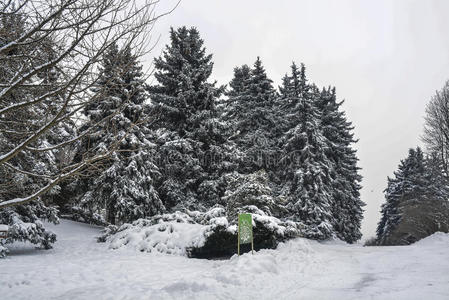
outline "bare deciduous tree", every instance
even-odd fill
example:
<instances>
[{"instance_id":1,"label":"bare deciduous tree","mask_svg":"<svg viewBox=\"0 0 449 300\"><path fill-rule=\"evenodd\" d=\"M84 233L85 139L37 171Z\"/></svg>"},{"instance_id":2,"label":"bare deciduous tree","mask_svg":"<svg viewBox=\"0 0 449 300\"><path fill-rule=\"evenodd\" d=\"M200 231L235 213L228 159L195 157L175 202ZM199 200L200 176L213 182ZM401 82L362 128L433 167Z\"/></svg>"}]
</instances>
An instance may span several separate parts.
<instances>
[{"instance_id":1,"label":"bare deciduous tree","mask_svg":"<svg viewBox=\"0 0 449 300\"><path fill-rule=\"evenodd\" d=\"M69 121L76 125L80 113L88 103L98 100L102 96L91 92L99 76L98 63L106 49L113 43L119 43L124 47L131 47L136 55L142 55L151 50L150 32L157 19L171 12L156 14L155 9L158 0L139 1L129 0L21 0L17 1L8 0L0 6L0 16L4 21L13 16L23 18L22 25L11 23L12 28L0 28L0 175L5 180L0 180L0 208L27 203L48 192L62 181L81 174L110 156L116 148L112 147L101 153L92 153L76 163L58 166L55 172L45 173L31 171L20 159L24 153L49 153L75 143L90 132L90 128L56 143L43 145L40 141L52 131ZM8 181L10 173L39 178L44 184L31 188L23 195L18 196L14 191L8 191L12 186ZM43 107L51 107L30 117L30 112ZM58 78L50 78L56 73Z\"/></svg>"},{"instance_id":2,"label":"bare deciduous tree","mask_svg":"<svg viewBox=\"0 0 449 300\"><path fill-rule=\"evenodd\" d=\"M434 95L429 103L427 104L424 130L424 134L422 138L426 145L427 149L431 152L437 153L443 164L443 168L447 177L449 174L449 132L449 80L443 88Z\"/></svg>"}]
</instances>

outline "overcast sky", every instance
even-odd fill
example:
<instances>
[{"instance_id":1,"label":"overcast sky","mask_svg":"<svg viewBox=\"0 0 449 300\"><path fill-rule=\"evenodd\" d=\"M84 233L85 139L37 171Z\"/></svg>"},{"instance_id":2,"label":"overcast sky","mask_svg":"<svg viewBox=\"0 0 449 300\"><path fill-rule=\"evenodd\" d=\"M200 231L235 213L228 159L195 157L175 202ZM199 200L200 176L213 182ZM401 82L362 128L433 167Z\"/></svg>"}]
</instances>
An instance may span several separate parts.
<instances>
[{"instance_id":1,"label":"overcast sky","mask_svg":"<svg viewBox=\"0 0 449 300\"><path fill-rule=\"evenodd\" d=\"M260 56L271 79L278 85L282 76L287 72L292 61L305 63L309 80L320 86L336 85L338 98L345 99L344 109L355 127L355 133L359 141L357 146L363 178L362 200L367 204L362 229L365 238L374 235L379 216L379 209L384 200L383 191L386 186L386 179L396 169L400 159L405 157L409 147L420 145L425 107L430 98L449 78L449 0L432 1L392 0L384 1L288 0L183 0L177 9L170 15L160 20L153 30L154 35L160 35L160 42L151 54L157 57L168 40L169 26L194 26L198 28L209 52L213 53L214 67L213 79L224 85L232 78L233 67L244 64L251 64ZM175 4L174 0L161 0L159 7L161 11Z\"/></svg>"}]
</instances>

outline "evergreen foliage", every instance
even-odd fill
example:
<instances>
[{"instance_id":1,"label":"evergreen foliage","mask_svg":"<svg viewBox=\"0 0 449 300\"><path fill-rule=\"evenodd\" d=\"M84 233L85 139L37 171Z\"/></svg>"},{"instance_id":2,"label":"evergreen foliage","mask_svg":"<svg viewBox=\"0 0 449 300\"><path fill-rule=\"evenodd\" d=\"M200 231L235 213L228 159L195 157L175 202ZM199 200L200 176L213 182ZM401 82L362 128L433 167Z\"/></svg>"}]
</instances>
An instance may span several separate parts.
<instances>
[{"instance_id":1,"label":"evergreen foliage","mask_svg":"<svg viewBox=\"0 0 449 300\"><path fill-rule=\"evenodd\" d=\"M331 175L333 166L326 155L328 145L320 126L321 113L315 103L315 98L318 92L316 87L307 85L304 71L298 73L295 65L293 64L289 84L283 87L284 100L291 107L286 117L292 126L285 134L283 139L284 163L282 178L287 188L284 192L288 195L289 205L295 219L302 222L306 225L305 235L310 238L325 239L333 236L333 227L334 221L331 210L333 204Z\"/></svg>"},{"instance_id":2,"label":"evergreen foliage","mask_svg":"<svg viewBox=\"0 0 449 300\"><path fill-rule=\"evenodd\" d=\"M82 155L105 152L113 148L112 156L103 168L99 170L95 177L89 180L87 190L81 199L81 203L91 211L106 209L106 221L112 224L132 221L141 218L148 217L163 211L164 207L157 192L153 186L155 178L160 174L153 161L154 155L154 144L147 139L149 132L147 128L147 121L148 106L145 102L147 98L146 86L140 64L129 48L119 49L117 45L113 44L103 57L101 74L95 94L96 100L86 107L85 113L89 120L85 128L97 128L93 133L88 135L80 149Z\"/></svg>"},{"instance_id":3,"label":"evergreen foliage","mask_svg":"<svg viewBox=\"0 0 449 300\"><path fill-rule=\"evenodd\" d=\"M421 149L418 147L415 149L409 149L408 156L399 163L398 170L394 172L394 178L388 178L388 184L385 193L386 202L381 206L381 218L378 224L377 231L377 237L378 243L382 244L394 230L402 220L402 216L400 207L404 207L408 205L407 203L413 204L412 200L427 204L431 206L433 201L440 200L447 201L449 198L447 178L443 175L443 164L437 155L433 154L425 158Z\"/></svg>"},{"instance_id":4,"label":"evergreen foliage","mask_svg":"<svg viewBox=\"0 0 449 300\"><path fill-rule=\"evenodd\" d=\"M83 136L72 162L77 163L88 157L111 152L109 158L73 182L63 185L63 193L71 198L69 205L63 201L64 212L73 219L99 224L121 224L152 217L165 212L188 211L215 211L213 207L223 207L222 212L230 223L234 222L238 213L244 211L253 212L261 224L284 223L293 228L291 236L297 236L299 231L307 238L326 239L334 236L351 243L361 238L360 227L363 203L360 199L360 176L354 144L353 127L342 110L334 88L321 89L307 81L305 65L292 64L290 74L286 74L277 92L258 56L252 67L245 65L235 68L233 77L223 99L225 88L210 80L213 68L212 55L208 54L197 28L182 27L170 30L170 40L161 57L154 59L156 85L148 86L137 58L128 47L121 48L114 42L101 59L99 77L83 112L85 119L77 135ZM35 223L29 226L28 239L46 247L54 240L54 236L41 230L38 215L56 221L56 211L46 208L40 200L27 206L0 211L0 222L22 224ZM395 209L396 194L406 186L400 176L418 180L400 172L389 184L391 200L385 209L388 220L382 226L383 230L394 225L399 216ZM42 158L30 152L30 156L21 158L20 163L28 163L36 168L33 172L48 173L57 166L58 153ZM438 176L439 162L434 158L422 162L422 167L434 171L433 177L423 177L436 193L444 177ZM36 146L50 145L74 133L68 130L42 140ZM41 183L23 175L17 186ZM39 75L50 83L57 80L57 73ZM23 117L37 121L42 111L38 111ZM19 178L10 169L7 179ZM0 131L0 141L7 141L7 136ZM42 110L50 110L50 106L43 106Z\"/></svg>"},{"instance_id":5,"label":"evergreen foliage","mask_svg":"<svg viewBox=\"0 0 449 300\"><path fill-rule=\"evenodd\" d=\"M216 83L208 82L213 67L212 55L206 54L206 50L196 28L182 27L176 30L172 28L170 33L171 43L166 48L162 56L155 59L155 77L159 83L148 88L154 106L153 110L157 116L155 139L158 146L157 160L161 175L158 186L162 201L166 207L173 210L187 208L210 207L219 202L224 190L221 174L233 169L231 154L233 146L224 145L225 139L226 125L219 118L218 111L216 107L218 98L223 93L224 87L216 87Z\"/></svg>"},{"instance_id":6,"label":"evergreen foliage","mask_svg":"<svg viewBox=\"0 0 449 300\"><path fill-rule=\"evenodd\" d=\"M361 223L363 216L363 212L362 208L365 204L360 200L361 178L358 172L356 151L351 147L356 141L352 133L353 127L351 123L347 121L345 113L340 109L343 102L337 102L335 88L322 89L316 104L321 112L321 127L323 134L327 141L326 155L332 163L333 169L331 177L332 177L333 202L332 213L334 217L334 227L338 237L350 243L354 242L360 239L362 235L360 231Z\"/></svg>"},{"instance_id":7,"label":"evergreen foliage","mask_svg":"<svg viewBox=\"0 0 449 300\"><path fill-rule=\"evenodd\" d=\"M353 128L341 108L341 103L337 102L335 89L328 88L321 91L313 84L308 83L304 64L299 65L292 64L290 73L284 76L278 93L273 89L271 80L267 76L259 57L252 68L245 65L234 69L234 76L229 85L228 96L223 115L225 121L232 123L232 139L242 155L238 172L248 174L266 169L269 178L268 185L277 198L287 199L290 214L281 209L283 216L292 218L305 224L308 237L323 239L334 235L351 243L361 238L360 228L363 212L362 208L364 204L360 199L361 177L358 172L356 151L351 146L356 142L352 132Z\"/></svg>"},{"instance_id":8,"label":"evergreen foliage","mask_svg":"<svg viewBox=\"0 0 449 300\"><path fill-rule=\"evenodd\" d=\"M224 198L227 205L227 215L230 220L236 220L238 209L243 207L252 205L258 208L268 215L272 215L272 213L275 209L276 202L271 189L268 184L269 182L267 173L262 170L251 174L240 174L236 172L226 175L227 189Z\"/></svg>"},{"instance_id":9,"label":"evergreen foliage","mask_svg":"<svg viewBox=\"0 0 449 300\"><path fill-rule=\"evenodd\" d=\"M274 151L274 137L277 127L275 105L276 97L276 93L273 87L271 78L269 79L263 66L261 59L258 57L251 69L246 65L234 69L234 77L230 83L230 89L227 93L228 98L227 105L223 118L227 121L231 123L232 133L231 138L243 155L242 159L240 162L239 172L247 174L255 172L261 169L266 169L274 167L270 163L269 159Z\"/></svg>"}]
</instances>

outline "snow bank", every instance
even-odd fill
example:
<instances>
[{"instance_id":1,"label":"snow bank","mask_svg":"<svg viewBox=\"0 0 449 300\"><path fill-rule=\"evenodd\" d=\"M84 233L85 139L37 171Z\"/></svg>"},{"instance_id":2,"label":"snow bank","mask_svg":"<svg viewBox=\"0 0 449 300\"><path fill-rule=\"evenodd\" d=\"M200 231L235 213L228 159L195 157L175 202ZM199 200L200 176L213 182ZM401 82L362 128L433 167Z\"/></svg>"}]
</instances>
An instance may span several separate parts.
<instances>
[{"instance_id":1,"label":"snow bank","mask_svg":"<svg viewBox=\"0 0 449 300\"><path fill-rule=\"evenodd\" d=\"M437 232L429 236L414 243L414 245L424 246L428 247L429 246L436 246L440 245L445 247L449 247L449 233Z\"/></svg>"}]
</instances>

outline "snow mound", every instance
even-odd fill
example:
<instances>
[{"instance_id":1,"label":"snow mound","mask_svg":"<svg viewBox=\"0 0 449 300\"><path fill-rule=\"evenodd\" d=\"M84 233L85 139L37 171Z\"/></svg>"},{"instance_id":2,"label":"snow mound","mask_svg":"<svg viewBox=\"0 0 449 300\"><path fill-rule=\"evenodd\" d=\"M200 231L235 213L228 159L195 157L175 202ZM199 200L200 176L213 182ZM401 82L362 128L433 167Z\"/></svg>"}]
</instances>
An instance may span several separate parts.
<instances>
[{"instance_id":1,"label":"snow mound","mask_svg":"<svg viewBox=\"0 0 449 300\"><path fill-rule=\"evenodd\" d=\"M449 246L449 233L437 232L433 234L416 242L414 245L425 246L435 246L439 245L447 247Z\"/></svg>"},{"instance_id":2,"label":"snow mound","mask_svg":"<svg viewBox=\"0 0 449 300\"><path fill-rule=\"evenodd\" d=\"M276 253L272 251L261 250L255 257L250 253L246 253L240 256L234 255L231 259L230 264L227 266L236 272L241 272L241 270L245 270L245 272L255 274L267 273L280 274L279 265L276 259Z\"/></svg>"},{"instance_id":3,"label":"snow mound","mask_svg":"<svg viewBox=\"0 0 449 300\"><path fill-rule=\"evenodd\" d=\"M117 233L107 240L110 242L109 249L118 249L124 247L131 247L142 252L157 252L169 254L186 255L186 248L194 246L201 247L204 243L204 236L205 226L198 224L181 223L170 221L148 226L147 220L140 219L132 224L126 224L121 227Z\"/></svg>"},{"instance_id":4,"label":"snow mound","mask_svg":"<svg viewBox=\"0 0 449 300\"><path fill-rule=\"evenodd\" d=\"M305 238L296 238L279 244L278 249L281 253L284 253L288 255L292 253L301 253L305 256L307 256L315 252L313 249L312 244L318 244L319 243L317 241L310 240ZM320 244L324 244L321 242L319 242ZM349 244L345 244L346 247Z\"/></svg>"}]
</instances>

